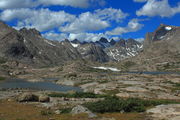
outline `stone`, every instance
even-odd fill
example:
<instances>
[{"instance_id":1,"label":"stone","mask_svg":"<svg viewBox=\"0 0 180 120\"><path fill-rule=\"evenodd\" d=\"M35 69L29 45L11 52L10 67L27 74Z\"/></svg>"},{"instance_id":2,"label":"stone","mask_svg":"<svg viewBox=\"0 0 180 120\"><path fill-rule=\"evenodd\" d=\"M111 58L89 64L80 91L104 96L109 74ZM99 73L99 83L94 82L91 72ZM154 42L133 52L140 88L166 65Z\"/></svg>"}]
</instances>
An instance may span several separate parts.
<instances>
[{"instance_id":1,"label":"stone","mask_svg":"<svg viewBox=\"0 0 180 120\"><path fill-rule=\"evenodd\" d=\"M161 105L157 106L154 108L150 109L146 111L149 115L150 113L150 117L151 117L156 120L156 119L159 120L179 120L180 116L180 104L171 104L167 105Z\"/></svg>"},{"instance_id":2,"label":"stone","mask_svg":"<svg viewBox=\"0 0 180 120\"><path fill-rule=\"evenodd\" d=\"M24 93L20 95L17 100L19 102L37 102L38 100L38 96L31 93Z\"/></svg>"},{"instance_id":3,"label":"stone","mask_svg":"<svg viewBox=\"0 0 180 120\"><path fill-rule=\"evenodd\" d=\"M58 115L62 113L61 112L60 110L56 110L54 113Z\"/></svg>"},{"instance_id":4,"label":"stone","mask_svg":"<svg viewBox=\"0 0 180 120\"><path fill-rule=\"evenodd\" d=\"M97 115L93 113L87 108L83 106L79 105L78 105L72 109L71 114L76 115L76 114L87 113L90 119L91 118L97 117Z\"/></svg>"},{"instance_id":5,"label":"stone","mask_svg":"<svg viewBox=\"0 0 180 120\"><path fill-rule=\"evenodd\" d=\"M50 102L50 98L49 97L44 95L40 95L39 98L39 102Z\"/></svg>"}]
</instances>

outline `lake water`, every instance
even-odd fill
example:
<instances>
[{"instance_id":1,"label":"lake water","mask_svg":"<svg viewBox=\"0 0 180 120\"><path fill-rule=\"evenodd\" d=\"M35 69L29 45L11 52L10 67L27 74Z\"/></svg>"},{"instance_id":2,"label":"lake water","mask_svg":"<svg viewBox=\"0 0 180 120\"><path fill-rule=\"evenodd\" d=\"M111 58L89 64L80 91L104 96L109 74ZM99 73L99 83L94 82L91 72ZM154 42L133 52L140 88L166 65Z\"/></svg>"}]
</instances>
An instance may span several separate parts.
<instances>
[{"instance_id":1,"label":"lake water","mask_svg":"<svg viewBox=\"0 0 180 120\"><path fill-rule=\"evenodd\" d=\"M40 90L56 91L66 92L69 91L75 91L80 92L83 90L78 87L66 86L62 85L58 85L54 83L49 81L41 82L29 82L24 80L18 79L9 79L11 80L1 81L0 84L0 89L18 89L16 88L25 89Z\"/></svg>"},{"instance_id":2,"label":"lake water","mask_svg":"<svg viewBox=\"0 0 180 120\"><path fill-rule=\"evenodd\" d=\"M142 74L155 75L159 75L163 74L161 75L165 74L163 75L168 74L175 74L180 75L180 73L178 72L167 72L153 71L148 71L140 72L136 71L138 72L135 71L133 72L124 72L122 73L127 73L138 74Z\"/></svg>"}]
</instances>

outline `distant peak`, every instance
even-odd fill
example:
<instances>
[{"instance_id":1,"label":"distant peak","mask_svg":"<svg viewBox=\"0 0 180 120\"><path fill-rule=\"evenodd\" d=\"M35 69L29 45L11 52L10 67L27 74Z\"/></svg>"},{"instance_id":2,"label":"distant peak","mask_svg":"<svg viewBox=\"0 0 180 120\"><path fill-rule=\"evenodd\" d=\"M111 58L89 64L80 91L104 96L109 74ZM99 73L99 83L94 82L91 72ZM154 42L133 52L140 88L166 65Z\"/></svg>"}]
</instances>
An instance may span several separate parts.
<instances>
[{"instance_id":1,"label":"distant peak","mask_svg":"<svg viewBox=\"0 0 180 120\"><path fill-rule=\"evenodd\" d=\"M77 39L73 39L75 40L71 41L73 43L78 44L82 43Z\"/></svg>"},{"instance_id":2,"label":"distant peak","mask_svg":"<svg viewBox=\"0 0 180 120\"><path fill-rule=\"evenodd\" d=\"M99 41L104 43L108 43L108 40L106 38L102 37L101 38Z\"/></svg>"},{"instance_id":3,"label":"distant peak","mask_svg":"<svg viewBox=\"0 0 180 120\"><path fill-rule=\"evenodd\" d=\"M116 43L117 42L113 39L111 39L110 43L111 45L115 45Z\"/></svg>"}]
</instances>

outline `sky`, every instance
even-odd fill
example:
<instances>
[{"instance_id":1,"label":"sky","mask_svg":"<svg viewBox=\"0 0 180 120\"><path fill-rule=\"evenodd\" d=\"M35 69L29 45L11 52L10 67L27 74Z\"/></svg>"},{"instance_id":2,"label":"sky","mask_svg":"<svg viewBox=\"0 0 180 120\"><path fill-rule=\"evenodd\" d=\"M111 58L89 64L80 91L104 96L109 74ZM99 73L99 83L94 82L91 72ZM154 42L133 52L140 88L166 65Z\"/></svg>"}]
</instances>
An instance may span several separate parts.
<instances>
[{"instance_id":1,"label":"sky","mask_svg":"<svg viewBox=\"0 0 180 120\"><path fill-rule=\"evenodd\" d=\"M143 40L147 32L153 32L161 23L169 25L180 26L180 0L0 0L0 20L4 22L18 30L24 27L29 28L35 28L43 34L41 35L48 39L61 41L65 39L73 40L77 39L81 41L98 41L102 36L110 40L111 39L117 40L121 38L127 39L129 38L133 38L139 41Z\"/></svg>"}]
</instances>

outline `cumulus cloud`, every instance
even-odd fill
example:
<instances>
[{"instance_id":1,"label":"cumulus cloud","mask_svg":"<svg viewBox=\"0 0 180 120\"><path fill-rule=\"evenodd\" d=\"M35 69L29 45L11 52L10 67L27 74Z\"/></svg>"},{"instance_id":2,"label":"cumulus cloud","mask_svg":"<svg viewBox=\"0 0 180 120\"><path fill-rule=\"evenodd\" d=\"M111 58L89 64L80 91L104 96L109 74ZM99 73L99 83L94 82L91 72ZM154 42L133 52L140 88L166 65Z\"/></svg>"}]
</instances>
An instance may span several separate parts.
<instances>
[{"instance_id":1,"label":"cumulus cloud","mask_svg":"<svg viewBox=\"0 0 180 120\"><path fill-rule=\"evenodd\" d=\"M63 32L76 33L83 32L87 32L101 30L106 28L110 26L110 21L114 21L119 22L123 19L124 19L129 15L127 14L122 12L120 9L107 8L105 9L99 9L94 11L96 12L91 13L89 12L83 13L73 22L65 26L60 29Z\"/></svg>"},{"instance_id":2,"label":"cumulus cloud","mask_svg":"<svg viewBox=\"0 0 180 120\"><path fill-rule=\"evenodd\" d=\"M139 42L142 42L146 39L142 38L136 38L135 40Z\"/></svg>"},{"instance_id":3,"label":"cumulus cloud","mask_svg":"<svg viewBox=\"0 0 180 120\"><path fill-rule=\"evenodd\" d=\"M134 32L135 32L141 29L144 25L139 23L140 20L136 19L131 19L133 20L129 21L128 25L125 27L118 27L114 29L111 31L107 31L106 34L109 35L121 35L125 33Z\"/></svg>"},{"instance_id":4,"label":"cumulus cloud","mask_svg":"<svg viewBox=\"0 0 180 120\"><path fill-rule=\"evenodd\" d=\"M101 33L96 33L98 34L94 33L76 33L78 34L71 33L69 36L69 40L72 40L77 39L81 41L88 41L86 42L95 41L93 42L100 40L101 37L108 38L105 34Z\"/></svg>"},{"instance_id":5,"label":"cumulus cloud","mask_svg":"<svg viewBox=\"0 0 180 120\"><path fill-rule=\"evenodd\" d=\"M126 13L122 12L122 10L121 9L107 8L105 9L99 9L95 11L95 15L99 17L100 19L114 21L119 22L123 19L124 19L129 15Z\"/></svg>"},{"instance_id":6,"label":"cumulus cloud","mask_svg":"<svg viewBox=\"0 0 180 120\"><path fill-rule=\"evenodd\" d=\"M63 32L75 33L84 32L91 31L95 31L99 30L104 29L110 26L108 22L106 21L104 21L100 19L95 15L94 15L89 12L85 12L87 13L83 13L73 22L64 27L61 27L60 31L61 30Z\"/></svg>"},{"instance_id":7,"label":"cumulus cloud","mask_svg":"<svg viewBox=\"0 0 180 120\"><path fill-rule=\"evenodd\" d=\"M43 37L45 37L46 39L53 40L62 41L68 38L68 34L64 33L58 33L54 31L51 31L47 32L43 34L42 33Z\"/></svg>"},{"instance_id":8,"label":"cumulus cloud","mask_svg":"<svg viewBox=\"0 0 180 120\"><path fill-rule=\"evenodd\" d=\"M52 40L62 41L66 39L69 39L71 41L75 39L77 39L82 42L85 41L87 42L94 41L94 42L100 40L101 37L107 38L109 37L102 33L69 33L71 34L63 33L57 33L53 31L49 31L51 32L48 32L42 35L46 38Z\"/></svg>"},{"instance_id":9,"label":"cumulus cloud","mask_svg":"<svg viewBox=\"0 0 180 120\"><path fill-rule=\"evenodd\" d=\"M0 9L8 9L21 8L32 7L37 6L37 2L35 2L32 0L0 0Z\"/></svg>"},{"instance_id":10,"label":"cumulus cloud","mask_svg":"<svg viewBox=\"0 0 180 120\"><path fill-rule=\"evenodd\" d=\"M180 13L180 4L175 7L171 7L169 3L168 4L168 0L148 0L147 2L140 10L136 11L136 14L139 16L147 16L151 17L156 16L166 17L170 17L178 13Z\"/></svg>"},{"instance_id":11,"label":"cumulus cloud","mask_svg":"<svg viewBox=\"0 0 180 120\"><path fill-rule=\"evenodd\" d=\"M75 20L76 17L73 15L66 13L63 11L55 12L48 9L33 10L31 9L26 8L23 8L19 9L11 9L5 10L1 13L0 18L1 20L6 21L10 21L14 19L18 19L18 22L16 28L20 28L24 27L31 28L35 28L39 30L40 31L44 31L49 30L60 27L62 25L67 22L71 22Z\"/></svg>"},{"instance_id":12,"label":"cumulus cloud","mask_svg":"<svg viewBox=\"0 0 180 120\"><path fill-rule=\"evenodd\" d=\"M9 9L24 8L28 8L37 7L41 5L42 6L50 6L54 5L65 6L77 7L82 8L86 8L90 6L95 4L98 5L104 5L105 3L105 1L103 0L0 0L0 9Z\"/></svg>"}]
</instances>

